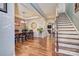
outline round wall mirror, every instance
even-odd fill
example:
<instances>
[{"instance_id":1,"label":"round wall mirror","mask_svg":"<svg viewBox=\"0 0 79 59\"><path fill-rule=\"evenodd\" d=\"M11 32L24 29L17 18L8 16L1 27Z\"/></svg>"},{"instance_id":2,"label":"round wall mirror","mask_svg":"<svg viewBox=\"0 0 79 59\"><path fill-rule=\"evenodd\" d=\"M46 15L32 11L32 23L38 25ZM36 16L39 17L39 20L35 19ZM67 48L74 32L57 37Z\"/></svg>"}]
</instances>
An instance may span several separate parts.
<instances>
[{"instance_id":1,"label":"round wall mirror","mask_svg":"<svg viewBox=\"0 0 79 59\"><path fill-rule=\"evenodd\" d=\"M31 24L31 28L34 29L38 26L37 25L36 22L32 22Z\"/></svg>"}]
</instances>

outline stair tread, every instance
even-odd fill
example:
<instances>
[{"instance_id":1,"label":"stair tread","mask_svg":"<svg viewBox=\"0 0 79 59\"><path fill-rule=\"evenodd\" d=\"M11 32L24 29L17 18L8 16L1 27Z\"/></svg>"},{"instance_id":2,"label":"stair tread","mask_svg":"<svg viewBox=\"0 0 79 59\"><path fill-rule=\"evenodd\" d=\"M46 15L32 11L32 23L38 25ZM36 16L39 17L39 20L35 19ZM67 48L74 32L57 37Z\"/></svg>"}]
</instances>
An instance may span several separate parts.
<instances>
[{"instance_id":1,"label":"stair tread","mask_svg":"<svg viewBox=\"0 0 79 59\"><path fill-rule=\"evenodd\" d=\"M66 27L75 28L73 26L57 26L60 27Z\"/></svg>"},{"instance_id":2,"label":"stair tread","mask_svg":"<svg viewBox=\"0 0 79 59\"><path fill-rule=\"evenodd\" d=\"M64 22L60 21L62 22L59 21L58 23L64 24L62 23L66 24L64 23L68 24L72 24L72 22Z\"/></svg>"},{"instance_id":3,"label":"stair tread","mask_svg":"<svg viewBox=\"0 0 79 59\"><path fill-rule=\"evenodd\" d=\"M67 54L70 55L75 56L79 56L79 53L70 51L65 50L61 49L59 49L59 53Z\"/></svg>"},{"instance_id":4,"label":"stair tread","mask_svg":"<svg viewBox=\"0 0 79 59\"><path fill-rule=\"evenodd\" d=\"M60 40L60 42L58 39L58 43L62 43L67 44L79 46L79 43L72 42L64 41Z\"/></svg>"},{"instance_id":5,"label":"stair tread","mask_svg":"<svg viewBox=\"0 0 79 59\"><path fill-rule=\"evenodd\" d=\"M72 39L79 40L79 38L76 38L72 37L74 38L70 37L57 37L59 38L70 39Z\"/></svg>"},{"instance_id":6,"label":"stair tread","mask_svg":"<svg viewBox=\"0 0 79 59\"><path fill-rule=\"evenodd\" d=\"M71 24L73 23L59 23L57 24L63 24L61 25L66 24L72 25Z\"/></svg>"},{"instance_id":7,"label":"stair tread","mask_svg":"<svg viewBox=\"0 0 79 59\"><path fill-rule=\"evenodd\" d=\"M79 40L71 39L67 39L59 38L58 41L62 43L72 44L77 45L79 45Z\"/></svg>"},{"instance_id":8,"label":"stair tread","mask_svg":"<svg viewBox=\"0 0 79 59\"><path fill-rule=\"evenodd\" d=\"M74 38L79 38L79 35L58 35L58 37L63 37Z\"/></svg>"},{"instance_id":9,"label":"stair tread","mask_svg":"<svg viewBox=\"0 0 79 59\"><path fill-rule=\"evenodd\" d=\"M72 56L67 54L61 53L57 53L57 56Z\"/></svg>"},{"instance_id":10,"label":"stair tread","mask_svg":"<svg viewBox=\"0 0 79 59\"><path fill-rule=\"evenodd\" d=\"M75 47L75 49L79 49L79 46L77 45L67 44L63 43L59 43L59 46L66 47L74 49Z\"/></svg>"},{"instance_id":11,"label":"stair tread","mask_svg":"<svg viewBox=\"0 0 79 59\"><path fill-rule=\"evenodd\" d=\"M67 19L63 19L63 20L58 19L59 22L63 22L63 21L67 22L71 22L71 21Z\"/></svg>"},{"instance_id":12,"label":"stair tread","mask_svg":"<svg viewBox=\"0 0 79 59\"><path fill-rule=\"evenodd\" d=\"M74 27L64 26L59 26L58 29L76 29Z\"/></svg>"},{"instance_id":13,"label":"stair tread","mask_svg":"<svg viewBox=\"0 0 79 59\"><path fill-rule=\"evenodd\" d=\"M72 26L72 24L56 24L59 26Z\"/></svg>"},{"instance_id":14,"label":"stair tread","mask_svg":"<svg viewBox=\"0 0 79 59\"><path fill-rule=\"evenodd\" d=\"M60 21L57 23L73 23L71 22L70 22Z\"/></svg>"},{"instance_id":15,"label":"stair tread","mask_svg":"<svg viewBox=\"0 0 79 59\"><path fill-rule=\"evenodd\" d=\"M72 24L56 24L59 26L72 26Z\"/></svg>"},{"instance_id":16,"label":"stair tread","mask_svg":"<svg viewBox=\"0 0 79 59\"><path fill-rule=\"evenodd\" d=\"M68 31L70 32L64 31L59 31L59 33L79 33L76 31Z\"/></svg>"},{"instance_id":17,"label":"stair tread","mask_svg":"<svg viewBox=\"0 0 79 59\"><path fill-rule=\"evenodd\" d=\"M58 28L58 30L76 30L73 28Z\"/></svg>"},{"instance_id":18,"label":"stair tread","mask_svg":"<svg viewBox=\"0 0 79 59\"><path fill-rule=\"evenodd\" d=\"M78 33L71 33L67 32L63 33L64 32L58 32L58 35L79 35Z\"/></svg>"},{"instance_id":19,"label":"stair tread","mask_svg":"<svg viewBox=\"0 0 79 59\"><path fill-rule=\"evenodd\" d=\"M59 46L59 49L61 49L69 51L75 52L79 53L79 49L74 49L66 47Z\"/></svg>"},{"instance_id":20,"label":"stair tread","mask_svg":"<svg viewBox=\"0 0 79 59\"><path fill-rule=\"evenodd\" d=\"M77 33L77 31L58 31L58 33L71 33L74 34L72 33Z\"/></svg>"},{"instance_id":21,"label":"stair tread","mask_svg":"<svg viewBox=\"0 0 79 59\"><path fill-rule=\"evenodd\" d=\"M77 31L75 30L57 30L60 31L69 31L67 32L72 31Z\"/></svg>"}]
</instances>

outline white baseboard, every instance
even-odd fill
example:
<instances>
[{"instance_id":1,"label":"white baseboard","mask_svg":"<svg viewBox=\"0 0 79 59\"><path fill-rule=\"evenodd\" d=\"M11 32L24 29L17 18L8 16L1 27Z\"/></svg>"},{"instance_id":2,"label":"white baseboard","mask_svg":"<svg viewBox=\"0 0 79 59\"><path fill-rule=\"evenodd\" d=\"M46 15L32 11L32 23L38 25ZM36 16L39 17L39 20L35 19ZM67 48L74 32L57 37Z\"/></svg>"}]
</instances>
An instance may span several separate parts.
<instances>
[{"instance_id":1,"label":"white baseboard","mask_svg":"<svg viewBox=\"0 0 79 59\"><path fill-rule=\"evenodd\" d=\"M65 13L68 18L72 23L77 32L79 33L79 32L75 25L66 12Z\"/></svg>"}]
</instances>

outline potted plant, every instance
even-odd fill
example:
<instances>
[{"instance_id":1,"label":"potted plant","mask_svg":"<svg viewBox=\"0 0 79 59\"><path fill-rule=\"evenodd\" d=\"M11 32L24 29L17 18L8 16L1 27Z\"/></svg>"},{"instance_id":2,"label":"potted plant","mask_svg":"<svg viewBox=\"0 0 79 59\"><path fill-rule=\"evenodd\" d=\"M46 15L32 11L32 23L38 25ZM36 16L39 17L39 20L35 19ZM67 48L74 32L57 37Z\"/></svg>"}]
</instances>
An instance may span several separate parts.
<instances>
[{"instance_id":1,"label":"potted plant","mask_svg":"<svg viewBox=\"0 0 79 59\"><path fill-rule=\"evenodd\" d=\"M42 35L43 29L44 28L37 28L37 32L38 31L40 35Z\"/></svg>"}]
</instances>

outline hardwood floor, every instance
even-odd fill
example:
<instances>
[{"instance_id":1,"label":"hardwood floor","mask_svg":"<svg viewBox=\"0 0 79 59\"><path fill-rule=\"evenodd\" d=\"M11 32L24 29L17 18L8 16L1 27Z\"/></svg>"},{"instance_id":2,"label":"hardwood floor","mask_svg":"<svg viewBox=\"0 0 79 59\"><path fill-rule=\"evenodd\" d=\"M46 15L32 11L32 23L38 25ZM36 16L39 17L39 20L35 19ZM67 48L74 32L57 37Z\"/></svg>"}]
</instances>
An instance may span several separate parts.
<instances>
[{"instance_id":1,"label":"hardwood floor","mask_svg":"<svg viewBox=\"0 0 79 59\"><path fill-rule=\"evenodd\" d=\"M50 36L43 38L38 38L30 39L26 41L23 43L16 43L16 50L15 48L16 52L16 56L55 56L56 55L55 50L54 38L52 37L48 37Z\"/></svg>"}]
</instances>

